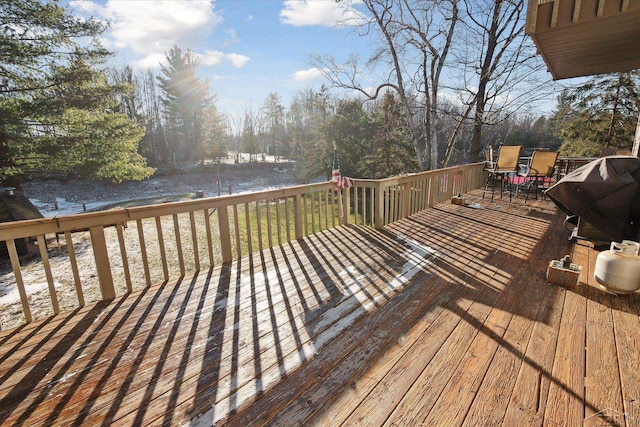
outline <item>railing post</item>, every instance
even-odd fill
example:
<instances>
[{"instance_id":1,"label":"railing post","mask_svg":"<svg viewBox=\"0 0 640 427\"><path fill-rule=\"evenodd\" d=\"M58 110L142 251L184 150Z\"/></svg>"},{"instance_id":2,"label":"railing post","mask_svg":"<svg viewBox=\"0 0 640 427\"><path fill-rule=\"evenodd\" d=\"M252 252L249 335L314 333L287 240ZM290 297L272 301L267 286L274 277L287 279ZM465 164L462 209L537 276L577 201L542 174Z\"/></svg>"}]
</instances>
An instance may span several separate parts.
<instances>
[{"instance_id":1,"label":"railing post","mask_svg":"<svg viewBox=\"0 0 640 427\"><path fill-rule=\"evenodd\" d=\"M220 237L223 263L228 263L232 261L233 257L231 247L231 240L229 224L228 211L226 206L223 206L217 209L218 217L218 221Z\"/></svg>"},{"instance_id":2,"label":"railing post","mask_svg":"<svg viewBox=\"0 0 640 427\"><path fill-rule=\"evenodd\" d=\"M111 272L107 246L105 241L104 228L101 226L94 226L89 229L90 233L98 277L103 300L111 300L115 298L115 291Z\"/></svg>"},{"instance_id":3,"label":"railing post","mask_svg":"<svg viewBox=\"0 0 640 427\"><path fill-rule=\"evenodd\" d=\"M299 240L303 238L303 230L302 199L302 195L296 193L294 200L294 217L295 239Z\"/></svg>"},{"instance_id":4,"label":"railing post","mask_svg":"<svg viewBox=\"0 0 640 427\"><path fill-rule=\"evenodd\" d=\"M351 211L350 200L350 194L353 187L355 192L355 186L348 188L345 188L342 192L343 215L341 221L341 225L349 225L349 219Z\"/></svg>"},{"instance_id":5,"label":"railing post","mask_svg":"<svg viewBox=\"0 0 640 427\"><path fill-rule=\"evenodd\" d=\"M377 181L375 188L375 229L381 229L384 225L384 201L383 186L382 181Z\"/></svg>"}]
</instances>

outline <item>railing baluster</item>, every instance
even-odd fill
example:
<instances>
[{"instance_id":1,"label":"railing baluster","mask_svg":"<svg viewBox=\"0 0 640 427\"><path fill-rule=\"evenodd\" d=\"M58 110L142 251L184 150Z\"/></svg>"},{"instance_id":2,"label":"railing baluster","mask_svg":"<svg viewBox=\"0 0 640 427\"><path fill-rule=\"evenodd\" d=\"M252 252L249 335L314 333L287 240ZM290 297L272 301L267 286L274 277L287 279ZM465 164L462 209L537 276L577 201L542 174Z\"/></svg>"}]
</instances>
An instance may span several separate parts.
<instances>
[{"instance_id":1,"label":"railing baluster","mask_svg":"<svg viewBox=\"0 0 640 427\"><path fill-rule=\"evenodd\" d=\"M325 195L325 229L329 229L330 228L329 223L329 202L330 190L326 189L324 193Z\"/></svg>"},{"instance_id":2,"label":"railing baluster","mask_svg":"<svg viewBox=\"0 0 640 427\"><path fill-rule=\"evenodd\" d=\"M73 276L74 278L74 283L78 300L79 306L82 307L86 304L85 303L83 292L81 285L81 281L74 248L73 245L71 233L68 231L64 232L65 240L66 245Z\"/></svg>"},{"instance_id":3,"label":"railing baluster","mask_svg":"<svg viewBox=\"0 0 640 427\"><path fill-rule=\"evenodd\" d=\"M174 230L176 242L176 246L179 264L180 272L180 277L184 277L186 272L185 270L185 266L183 250L181 240L181 234L179 224L178 215L173 213L173 220Z\"/></svg>"},{"instance_id":4,"label":"railing baluster","mask_svg":"<svg viewBox=\"0 0 640 427\"><path fill-rule=\"evenodd\" d=\"M401 209L402 203L402 194L403 186L398 184L393 187L394 189L394 195L393 193L394 201L394 206L393 211L394 213L392 222L396 221L402 218L402 213Z\"/></svg>"},{"instance_id":5,"label":"railing baluster","mask_svg":"<svg viewBox=\"0 0 640 427\"><path fill-rule=\"evenodd\" d=\"M318 215L319 227L319 231L324 231L327 227L327 223L326 212L323 208L326 204L326 190L325 192L318 192ZM324 193L325 198L325 202L323 202L323 193ZM323 221L322 219L324 215L324 228L323 225Z\"/></svg>"},{"instance_id":6,"label":"railing baluster","mask_svg":"<svg viewBox=\"0 0 640 427\"><path fill-rule=\"evenodd\" d=\"M256 201L256 217L258 236L258 240L259 250L263 252L263 240L262 225L261 212L260 205L260 201Z\"/></svg>"},{"instance_id":7,"label":"railing baluster","mask_svg":"<svg viewBox=\"0 0 640 427\"><path fill-rule=\"evenodd\" d=\"M233 210L234 226L234 230L236 245L236 255L237 259L241 258L242 256L241 245L241 240L239 224L239 218L237 204L233 204Z\"/></svg>"},{"instance_id":8,"label":"railing baluster","mask_svg":"<svg viewBox=\"0 0 640 427\"><path fill-rule=\"evenodd\" d=\"M45 236L43 235L38 235L37 239L39 250L45 273L50 294L53 310L56 315L60 311L58 302L57 295L51 270L48 254Z\"/></svg>"},{"instance_id":9,"label":"railing baluster","mask_svg":"<svg viewBox=\"0 0 640 427\"><path fill-rule=\"evenodd\" d=\"M291 242L291 227L289 207L289 198L285 196L284 201L285 216L286 228L286 234L287 242Z\"/></svg>"},{"instance_id":10,"label":"railing baluster","mask_svg":"<svg viewBox=\"0 0 640 427\"><path fill-rule=\"evenodd\" d=\"M206 232L207 241L207 245L209 258L209 268L214 267L214 263L212 235L210 221L210 215L208 209L204 209L203 214L204 212L204 220Z\"/></svg>"},{"instance_id":11,"label":"railing baluster","mask_svg":"<svg viewBox=\"0 0 640 427\"><path fill-rule=\"evenodd\" d=\"M335 200L336 196L340 190L336 188L334 189L328 190L329 199L330 203L330 207L327 212L330 212L332 227L336 228L336 213L335 204L336 206Z\"/></svg>"},{"instance_id":12,"label":"railing baluster","mask_svg":"<svg viewBox=\"0 0 640 427\"><path fill-rule=\"evenodd\" d=\"M359 220L359 205L358 207L359 199L358 194L360 190L359 186L354 186L353 188L353 192L354 198L353 196L354 216L354 223L357 225L361 225L360 221Z\"/></svg>"},{"instance_id":13,"label":"railing baluster","mask_svg":"<svg viewBox=\"0 0 640 427\"><path fill-rule=\"evenodd\" d=\"M272 226L271 211L270 207L271 203L270 199L266 199L266 210L267 222L268 244L268 248L272 248L273 247L272 236Z\"/></svg>"},{"instance_id":14,"label":"railing baluster","mask_svg":"<svg viewBox=\"0 0 640 427\"><path fill-rule=\"evenodd\" d=\"M390 187L391 199L390 201L392 206L390 210L391 210L391 214L388 221L387 221L385 225L395 221L398 217L398 213L397 208L399 200L399 194L398 185L393 185L395 186Z\"/></svg>"},{"instance_id":15,"label":"railing baluster","mask_svg":"<svg viewBox=\"0 0 640 427\"><path fill-rule=\"evenodd\" d=\"M166 253L161 222L161 217L155 217L155 221L158 239L159 248L163 270L163 277L165 282L169 280L169 274Z\"/></svg>"},{"instance_id":16,"label":"railing baluster","mask_svg":"<svg viewBox=\"0 0 640 427\"><path fill-rule=\"evenodd\" d=\"M343 225L347 225L351 223L351 218L350 220L351 212L351 189L347 188L342 192L343 194L339 200L342 200L343 204L343 215L344 213L343 219L341 223Z\"/></svg>"},{"instance_id":17,"label":"railing baluster","mask_svg":"<svg viewBox=\"0 0 640 427\"><path fill-rule=\"evenodd\" d=\"M367 216L366 218L367 206L367 200L366 202L367 196L366 198L367 192L367 188L363 186L362 191L362 221L361 225L366 226L366 222ZM371 217L371 212L373 211L369 211L369 217Z\"/></svg>"},{"instance_id":18,"label":"railing baluster","mask_svg":"<svg viewBox=\"0 0 640 427\"><path fill-rule=\"evenodd\" d=\"M397 184L390 188L391 194L391 202L394 206L390 209L392 214L389 218L389 221L387 221L387 224L390 224L398 219L398 208L397 210L398 204L399 194L398 190L398 186Z\"/></svg>"},{"instance_id":19,"label":"railing baluster","mask_svg":"<svg viewBox=\"0 0 640 427\"><path fill-rule=\"evenodd\" d=\"M323 208L322 210L323 205L322 200L322 193L323 192L319 191L317 193L318 197L318 201L317 205L318 211L318 231L322 231L323 230L322 221L322 214ZM326 217L325 219L325 226L326 224Z\"/></svg>"},{"instance_id":20,"label":"railing baluster","mask_svg":"<svg viewBox=\"0 0 640 427\"><path fill-rule=\"evenodd\" d=\"M125 280L128 293L133 291L127 254L123 231L124 224L116 224L117 233L121 255Z\"/></svg>"},{"instance_id":21,"label":"railing baluster","mask_svg":"<svg viewBox=\"0 0 640 427\"><path fill-rule=\"evenodd\" d=\"M386 186L383 191L382 194L383 194L382 198L384 205L384 213L383 226L389 223L391 221L390 220L389 216L391 203L390 202L391 187L390 186Z\"/></svg>"},{"instance_id":22,"label":"railing baluster","mask_svg":"<svg viewBox=\"0 0 640 427\"><path fill-rule=\"evenodd\" d=\"M304 225L304 235L307 236L309 235L308 228L309 230L309 226L308 224L309 220L308 209L308 199L309 193L305 193L303 196L302 201L303 199L304 219L303 223Z\"/></svg>"},{"instance_id":23,"label":"railing baluster","mask_svg":"<svg viewBox=\"0 0 640 427\"><path fill-rule=\"evenodd\" d=\"M151 282L149 266L144 234L143 224L141 219L137 219L136 222L140 246L141 255L145 277L146 286L149 287L151 286Z\"/></svg>"},{"instance_id":24,"label":"railing baluster","mask_svg":"<svg viewBox=\"0 0 640 427\"><path fill-rule=\"evenodd\" d=\"M197 232L196 228L195 215L194 211L189 211L189 217L191 228L191 234L193 246L194 258L194 264L195 270L197 273L201 269L200 265L199 246L198 248Z\"/></svg>"},{"instance_id":25,"label":"railing baluster","mask_svg":"<svg viewBox=\"0 0 640 427\"><path fill-rule=\"evenodd\" d=\"M275 198L276 217L277 231L277 235L278 245L282 245L281 234L281 228L280 207L280 200L278 197L276 200Z\"/></svg>"},{"instance_id":26,"label":"railing baluster","mask_svg":"<svg viewBox=\"0 0 640 427\"><path fill-rule=\"evenodd\" d=\"M19 259L16 248L14 239L6 240L6 244L10 258L13 271L21 301L24 315L27 323L33 322L33 320L29 305L21 270Z\"/></svg>"},{"instance_id":27,"label":"railing baluster","mask_svg":"<svg viewBox=\"0 0 640 427\"><path fill-rule=\"evenodd\" d=\"M310 230L307 234L307 236L310 234L315 234L316 231L315 226L315 209L314 192L313 194L312 192L308 194L309 204L309 211L311 219L310 222ZM306 222L309 222L308 218Z\"/></svg>"},{"instance_id":28,"label":"railing baluster","mask_svg":"<svg viewBox=\"0 0 640 427\"><path fill-rule=\"evenodd\" d=\"M322 192L318 191L314 193L317 198L317 201L315 202L314 209L316 209L317 225L317 231L320 232L323 230L322 221Z\"/></svg>"},{"instance_id":29,"label":"railing baluster","mask_svg":"<svg viewBox=\"0 0 640 427\"><path fill-rule=\"evenodd\" d=\"M248 250L248 254L249 254L253 253L252 238L253 235L251 227L250 208L248 203L247 201L244 205L245 215L245 223L247 240Z\"/></svg>"},{"instance_id":30,"label":"railing baluster","mask_svg":"<svg viewBox=\"0 0 640 427\"><path fill-rule=\"evenodd\" d=\"M296 194L294 200L294 217L295 237L297 241L303 238L303 213L302 208L303 200L303 195Z\"/></svg>"}]
</instances>

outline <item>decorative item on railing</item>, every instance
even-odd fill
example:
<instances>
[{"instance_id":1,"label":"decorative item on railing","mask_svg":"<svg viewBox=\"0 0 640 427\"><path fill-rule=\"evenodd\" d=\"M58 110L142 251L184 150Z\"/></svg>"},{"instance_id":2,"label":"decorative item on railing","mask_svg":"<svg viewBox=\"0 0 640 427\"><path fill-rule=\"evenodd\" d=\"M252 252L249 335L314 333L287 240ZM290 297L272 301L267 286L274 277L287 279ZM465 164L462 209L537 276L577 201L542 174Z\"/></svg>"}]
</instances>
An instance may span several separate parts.
<instances>
[{"instance_id":1,"label":"decorative item on railing","mask_svg":"<svg viewBox=\"0 0 640 427\"><path fill-rule=\"evenodd\" d=\"M341 190L349 188L354 185L354 180L348 177L344 177L340 175L340 169L332 169L332 178L331 180L336 186L335 190ZM338 201L339 215L340 218L344 218L344 209L341 197L338 197Z\"/></svg>"},{"instance_id":2,"label":"decorative item on railing","mask_svg":"<svg viewBox=\"0 0 640 427\"><path fill-rule=\"evenodd\" d=\"M354 185L354 181L352 178L341 176L340 171L339 169L334 169L333 168L331 181L336 185L338 189L344 189L352 187Z\"/></svg>"}]
</instances>

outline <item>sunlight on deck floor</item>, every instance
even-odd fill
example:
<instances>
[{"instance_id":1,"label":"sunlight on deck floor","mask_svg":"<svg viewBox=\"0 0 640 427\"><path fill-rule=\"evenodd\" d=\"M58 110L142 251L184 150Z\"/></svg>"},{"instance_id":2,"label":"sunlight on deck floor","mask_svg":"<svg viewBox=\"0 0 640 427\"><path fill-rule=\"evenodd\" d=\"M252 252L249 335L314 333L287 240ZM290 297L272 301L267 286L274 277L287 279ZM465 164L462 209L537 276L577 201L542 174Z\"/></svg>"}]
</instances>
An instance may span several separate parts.
<instances>
[{"instance_id":1,"label":"sunlight on deck floor","mask_svg":"<svg viewBox=\"0 0 640 427\"><path fill-rule=\"evenodd\" d=\"M356 226L336 228L169 284L0 333L0 425L188 424L271 425L519 425L603 423L640 425L640 334L638 294L614 297L591 284L595 252L587 246L570 247L560 214L550 202L515 199L513 204L498 199L492 204L476 195L467 198L482 205L482 210L448 204L424 211L379 230ZM580 285L571 289L546 284L545 273L549 261L570 252L584 270Z\"/></svg>"}]
</instances>

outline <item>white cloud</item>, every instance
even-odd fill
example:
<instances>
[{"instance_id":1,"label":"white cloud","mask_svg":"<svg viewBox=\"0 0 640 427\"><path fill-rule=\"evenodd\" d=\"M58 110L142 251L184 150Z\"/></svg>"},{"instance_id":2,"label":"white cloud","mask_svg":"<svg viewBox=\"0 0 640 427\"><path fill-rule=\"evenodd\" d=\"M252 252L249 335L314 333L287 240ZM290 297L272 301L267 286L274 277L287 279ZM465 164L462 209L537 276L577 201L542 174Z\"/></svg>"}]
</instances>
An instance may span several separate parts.
<instances>
[{"instance_id":1,"label":"white cloud","mask_svg":"<svg viewBox=\"0 0 640 427\"><path fill-rule=\"evenodd\" d=\"M222 17L214 9L215 0L109 0L103 5L96 0L74 0L69 4L82 13L110 22L110 28L104 35L104 46L114 50L132 50L136 59L130 62L133 67L138 69L157 68L161 62L166 63L165 53L175 44L184 50L189 49L197 55L204 66L215 67L227 61L237 68L243 68L250 59L248 56L237 53L227 53L216 50L205 50L201 53L209 35L222 21ZM228 29L224 31L228 36L223 43L224 47L240 42L234 29Z\"/></svg>"},{"instance_id":2,"label":"white cloud","mask_svg":"<svg viewBox=\"0 0 640 427\"><path fill-rule=\"evenodd\" d=\"M241 68L251 59L247 56L235 53L231 53L227 54L220 51L214 50L212 51L207 51L203 54L196 53L200 60L200 64L207 66L214 67L221 64L225 60L229 61L234 66L237 68Z\"/></svg>"},{"instance_id":3,"label":"white cloud","mask_svg":"<svg viewBox=\"0 0 640 427\"><path fill-rule=\"evenodd\" d=\"M217 81L220 80L235 80L238 78L235 76L217 75L214 75L212 79Z\"/></svg>"},{"instance_id":4,"label":"white cloud","mask_svg":"<svg viewBox=\"0 0 640 427\"><path fill-rule=\"evenodd\" d=\"M207 51L203 54L196 53L200 60L200 64L207 66L214 67L221 64L225 60L229 61L234 66L237 68L242 68L251 59L247 56L235 53L231 53L227 54L220 51L214 50L212 51Z\"/></svg>"},{"instance_id":5,"label":"white cloud","mask_svg":"<svg viewBox=\"0 0 640 427\"><path fill-rule=\"evenodd\" d=\"M303 70L296 71L293 75L294 80L299 81L307 81L319 79L323 77L322 70L316 67Z\"/></svg>"},{"instance_id":6,"label":"white cloud","mask_svg":"<svg viewBox=\"0 0 640 427\"><path fill-rule=\"evenodd\" d=\"M94 14L103 19L110 20L111 26L107 34L106 45L118 48L129 48L140 54L150 54L169 50L172 45L195 47L202 44L211 31L222 22L222 17L214 11L214 0L198 1L176 0L147 0L143 1L129 0L108 0L103 6L94 1L86 0L78 0L71 4L83 12Z\"/></svg>"},{"instance_id":7,"label":"white cloud","mask_svg":"<svg viewBox=\"0 0 640 427\"><path fill-rule=\"evenodd\" d=\"M247 56L240 54L235 53L225 54L226 59L227 59L237 68L242 68L248 62L250 58Z\"/></svg>"},{"instance_id":8,"label":"white cloud","mask_svg":"<svg viewBox=\"0 0 640 427\"><path fill-rule=\"evenodd\" d=\"M323 0L285 0L283 8L280 13L280 21L283 23L298 26L312 25L335 26L357 25L363 21L363 16L347 2L339 2ZM354 1L353 3L359 3Z\"/></svg>"},{"instance_id":9,"label":"white cloud","mask_svg":"<svg viewBox=\"0 0 640 427\"><path fill-rule=\"evenodd\" d=\"M215 51L207 51L203 54L196 54L200 57L201 64L209 66L215 66L220 64L224 58L225 54L222 52L213 50Z\"/></svg>"},{"instance_id":10,"label":"white cloud","mask_svg":"<svg viewBox=\"0 0 640 427\"><path fill-rule=\"evenodd\" d=\"M81 10L89 14L94 14L100 9L99 5L90 0L74 0L69 2L69 5L74 8Z\"/></svg>"},{"instance_id":11,"label":"white cloud","mask_svg":"<svg viewBox=\"0 0 640 427\"><path fill-rule=\"evenodd\" d=\"M152 69L159 68L161 63L166 63L166 55L158 53L153 53L148 55L141 59L135 60L131 62L131 66L135 69L144 70L151 68Z\"/></svg>"},{"instance_id":12,"label":"white cloud","mask_svg":"<svg viewBox=\"0 0 640 427\"><path fill-rule=\"evenodd\" d=\"M224 40L223 45L225 47L230 46L238 43L241 41L236 32L234 29L227 29L223 31L229 36Z\"/></svg>"}]
</instances>

